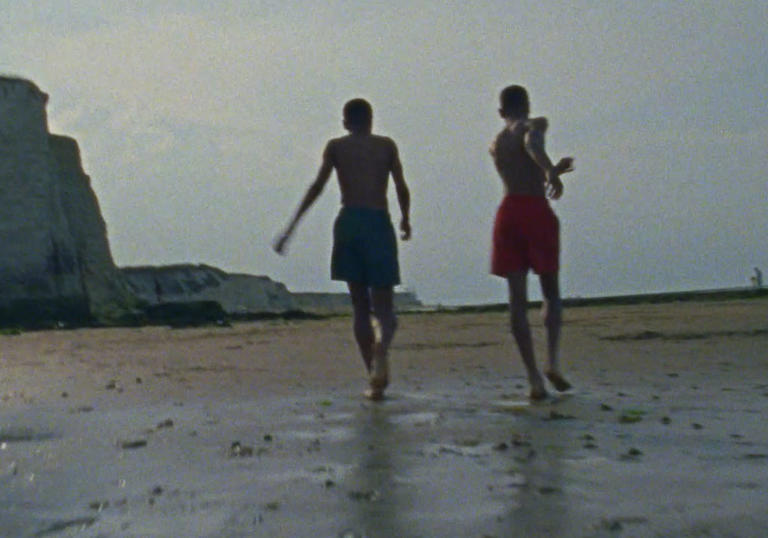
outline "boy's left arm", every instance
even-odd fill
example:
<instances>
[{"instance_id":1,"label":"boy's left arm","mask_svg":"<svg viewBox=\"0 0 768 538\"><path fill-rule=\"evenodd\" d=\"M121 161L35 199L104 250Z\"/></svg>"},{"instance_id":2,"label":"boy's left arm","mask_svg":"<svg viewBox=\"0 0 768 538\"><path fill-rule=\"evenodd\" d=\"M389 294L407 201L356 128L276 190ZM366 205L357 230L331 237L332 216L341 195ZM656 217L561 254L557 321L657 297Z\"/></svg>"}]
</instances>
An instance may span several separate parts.
<instances>
[{"instance_id":1,"label":"boy's left arm","mask_svg":"<svg viewBox=\"0 0 768 538\"><path fill-rule=\"evenodd\" d=\"M410 193L405 179L396 144L392 141L392 148L393 152L391 170L392 175L395 186L398 202L401 212L401 220L400 224L401 236L402 240L409 240L411 236L410 213Z\"/></svg>"}]
</instances>

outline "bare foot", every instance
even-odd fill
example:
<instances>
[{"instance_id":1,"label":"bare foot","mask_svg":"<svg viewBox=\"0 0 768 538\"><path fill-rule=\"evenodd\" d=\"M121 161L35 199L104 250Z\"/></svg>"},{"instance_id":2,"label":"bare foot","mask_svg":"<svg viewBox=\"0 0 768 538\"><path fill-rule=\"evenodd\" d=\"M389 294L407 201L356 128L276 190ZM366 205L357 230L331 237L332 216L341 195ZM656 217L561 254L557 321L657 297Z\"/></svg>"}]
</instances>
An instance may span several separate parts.
<instances>
[{"instance_id":1,"label":"bare foot","mask_svg":"<svg viewBox=\"0 0 768 538\"><path fill-rule=\"evenodd\" d=\"M370 400L375 401L380 401L384 399L384 390L372 387L364 391L364 396Z\"/></svg>"},{"instance_id":2,"label":"bare foot","mask_svg":"<svg viewBox=\"0 0 768 538\"><path fill-rule=\"evenodd\" d=\"M562 392L569 390L572 386L560 373L552 370L545 372L547 378L554 386L557 391Z\"/></svg>"}]
</instances>

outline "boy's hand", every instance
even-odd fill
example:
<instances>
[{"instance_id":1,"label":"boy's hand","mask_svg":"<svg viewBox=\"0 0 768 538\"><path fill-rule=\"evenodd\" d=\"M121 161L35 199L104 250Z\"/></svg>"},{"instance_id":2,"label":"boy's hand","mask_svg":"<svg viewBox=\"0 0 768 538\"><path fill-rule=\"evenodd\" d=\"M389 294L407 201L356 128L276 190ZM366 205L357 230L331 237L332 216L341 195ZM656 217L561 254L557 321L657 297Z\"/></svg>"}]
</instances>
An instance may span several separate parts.
<instances>
[{"instance_id":1,"label":"boy's hand","mask_svg":"<svg viewBox=\"0 0 768 538\"><path fill-rule=\"evenodd\" d=\"M561 181L557 172L553 170L547 174L547 181L546 183L547 195L551 198L555 200L559 199L562 195L564 187Z\"/></svg>"},{"instance_id":2,"label":"boy's hand","mask_svg":"<svg viewBox=\"0 0 768 538\"><path fill-rule=\"evenodd\" d=\"M409 240L411 236L411 228L409 220L403 219L400 224L401 236L401 240Z\"/></svg>"},{"instance_id":3,"label":"boy's hand","mask_svg":"<svg viewBox=\"0 0 768 538\"><path fill-rule=\"evenodd\" d=\"M291 233L288 230L281 233L273 242L273 248L276 253L283 256L286 254L286 250L287 244L290 238Z\"/></svg>"},{"instance_id":4,"label":"boy's hand","mask_svg":"<svg viewBox=\"0 0 768 538\"><path fill-rule=\"evenodd\" d=\"M574 160L573 157L564 157L559 161L555 167L556 171L560 174L570 172L574 170L573 163Z\"/></svg>"}]
</instances>

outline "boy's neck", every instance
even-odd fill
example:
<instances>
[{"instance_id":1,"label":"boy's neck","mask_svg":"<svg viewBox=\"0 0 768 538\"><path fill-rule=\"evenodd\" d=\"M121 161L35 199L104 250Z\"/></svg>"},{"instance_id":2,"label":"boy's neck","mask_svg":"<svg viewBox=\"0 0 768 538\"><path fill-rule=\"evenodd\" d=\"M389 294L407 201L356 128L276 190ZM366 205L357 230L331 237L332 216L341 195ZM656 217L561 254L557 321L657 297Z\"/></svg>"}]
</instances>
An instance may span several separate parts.
<instances>
[{"instance_id":1,"label":"boy's neck","mask_svg":"<svg viewBox=\"0 0 768 538\"><path fill-rule=\"evenodd\" d=\"M504 116L504 120L508 126L514 125L516 123L522 120L524 120L528 119L528 114L519 114L515 115L509 114L511 115L506 115Z\"/></svg>"}]
</instances>

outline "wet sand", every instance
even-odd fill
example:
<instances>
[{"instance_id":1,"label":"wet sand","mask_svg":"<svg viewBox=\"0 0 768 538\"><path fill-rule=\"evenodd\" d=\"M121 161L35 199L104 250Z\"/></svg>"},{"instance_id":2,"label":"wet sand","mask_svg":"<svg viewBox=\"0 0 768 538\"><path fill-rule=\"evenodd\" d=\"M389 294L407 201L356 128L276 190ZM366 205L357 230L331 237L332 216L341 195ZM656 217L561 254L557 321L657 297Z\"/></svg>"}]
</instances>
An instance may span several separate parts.
<instances>
[{"instance_id":1,"label":"wet sand","mask_svg":"<svg viewBox=\"0 0 768 538\"><path fill-rule=\"evenodd\" d=\"M768 525L768 432L764 419L768 410L768 299L756 300L574 308L567 310L563 338L563 365L576 389L532 406L504 313L404 315L392 354L392 382L387 401L372 404L361 396L366 383L350 332L350 319L239 324L232 327L177 330L159 327L39 332L0 337L0 536L172 537L309 536L313 537L706 536L759 536ZM542 350L542 326L532 311L537 350Z\"/></svg>"}]
</instances>

